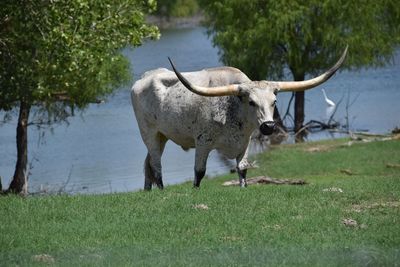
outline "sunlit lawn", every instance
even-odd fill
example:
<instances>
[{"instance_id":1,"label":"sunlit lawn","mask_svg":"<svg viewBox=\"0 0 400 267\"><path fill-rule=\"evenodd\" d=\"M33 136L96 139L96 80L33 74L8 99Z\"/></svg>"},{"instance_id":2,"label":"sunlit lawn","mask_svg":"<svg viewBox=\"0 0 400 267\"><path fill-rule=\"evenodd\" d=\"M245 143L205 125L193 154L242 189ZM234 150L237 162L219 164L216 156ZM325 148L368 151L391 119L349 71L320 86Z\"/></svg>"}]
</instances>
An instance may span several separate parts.
<instances>
[{"instance_id":1,"label":"sunlit lawn","mask_svg":"<svg viewBox=\"0 0 400 267\"><path fill-rule=\"evenodd\" d=\"M219 266L223 265L242 266L397 266L400 261L400 141L385 141L347 145L348 140L340 140L275 147L256 159L261 168L250 171L249 176L267 175L277 178L301 178L307 181L308 185L252 185L245 189L222 186L223 181L236 178L235 174L204 180L200 190L193 190L190 183L168 187L163 191L141 192L100 195L21 197L10 196L0 197L0 266L64 265L155 266Z\"/></svg>"}]
</instances>

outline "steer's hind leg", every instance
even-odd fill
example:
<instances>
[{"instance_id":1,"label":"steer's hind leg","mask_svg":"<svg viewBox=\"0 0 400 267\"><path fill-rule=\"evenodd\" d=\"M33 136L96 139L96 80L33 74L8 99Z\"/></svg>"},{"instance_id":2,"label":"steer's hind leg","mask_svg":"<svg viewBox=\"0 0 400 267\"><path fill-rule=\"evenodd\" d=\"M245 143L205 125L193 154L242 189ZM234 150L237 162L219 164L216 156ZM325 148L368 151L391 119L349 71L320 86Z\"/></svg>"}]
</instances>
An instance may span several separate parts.
<instances>
[{"instance_id":1,"label":"steer's hind leg","mask_svg":"<svg viewBox=\"0 0 400 267\"><path fill-rule=\"evenodd\" d=\"M152 184L156 184L158 188L163 189L162 173L161 162L161 158L167 139L166 137L159 133L152 136L152 138L148 137L145 142L148 149L148 153L146 157L144 169L145 175L145 179L144 190L151 190Z\"/></svg>"},{"instance_id":2,"label":"steer's hind leg","mask_svg":"<svg viewBox=\"0 0 400 267\"><path fill-rule=\"evenodd\" d=\"M144 189L149 191L150 190L152 189L152 185L155 180L156 179L153 171L150 165L150 156L151 155L147 154L144 165L145 180Z\"/></svg>"}]
</instances>

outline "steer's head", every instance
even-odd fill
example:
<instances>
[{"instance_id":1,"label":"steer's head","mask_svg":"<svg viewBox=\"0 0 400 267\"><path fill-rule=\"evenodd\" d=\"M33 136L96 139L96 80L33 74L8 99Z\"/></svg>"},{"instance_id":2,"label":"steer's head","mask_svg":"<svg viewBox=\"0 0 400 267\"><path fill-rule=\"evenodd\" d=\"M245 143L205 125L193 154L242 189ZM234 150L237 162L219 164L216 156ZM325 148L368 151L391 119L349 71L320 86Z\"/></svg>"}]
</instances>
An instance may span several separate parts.
<instances>
[{"instance_id":1,"label":"steer's head","mask_svg":"<svg viewBox=\"0 0 400 267\"><path fill-rule=\"evenodd\" d=\"M238 95L242 104L245 105L244 111L244 115L249 122L259 128L260 132L265 135L269 135L273 133L275 127L275 123L273 120L274 109L276 104L276 98L279 88L273 83L265 81L249 81L251 82L243 83L238 85L240 93Z\"/></svg>"},{"instance_id":2,"label":"steer's head","mask_svg":"<svg viewBox=\"0 0 400 267\"><path fill-rule=\"evenodd\" d=\"M209 97L233 95L239 96L244 104L249 106L247 109L251 115L248 119L253 120L258 126L262 134L267 135L272 134L276 123L273 120L273 114L276 102L276 96L278 92L290 91L294 92L307 90L315 87L327 81L340 67L344 61L347 54L348 47L346 47L338 62L326 72L319 76L309 80L301 81L252 81L239 84L233 84L224 86L212 87L204 87L191 84L175 67L170 58L169 60L173 69L178 78L187 89L196 94Z\"/></svg>"}]
</instances>

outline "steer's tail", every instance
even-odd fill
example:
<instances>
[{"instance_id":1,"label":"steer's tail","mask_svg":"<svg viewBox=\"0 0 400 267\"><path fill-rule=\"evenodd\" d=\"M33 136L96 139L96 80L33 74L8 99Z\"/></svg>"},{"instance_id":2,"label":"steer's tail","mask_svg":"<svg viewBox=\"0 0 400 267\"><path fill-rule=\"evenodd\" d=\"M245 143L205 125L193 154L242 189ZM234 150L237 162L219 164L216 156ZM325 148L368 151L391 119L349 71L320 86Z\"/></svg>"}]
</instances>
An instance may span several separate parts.
<instances>
[{"instance_id":1,"label":"steer's tail","mask_svg":"<svg viewBox=\"0 0 400 267\"><path fill-rule=\"evenodd\" d=\"M147 190L151 190L152 186L152 184L156 184L157 179L156 178L152 169L150 165L150 156L151 155L147 154L144 164L145 182L144 189Z\"/></svg>"}]
</instances>

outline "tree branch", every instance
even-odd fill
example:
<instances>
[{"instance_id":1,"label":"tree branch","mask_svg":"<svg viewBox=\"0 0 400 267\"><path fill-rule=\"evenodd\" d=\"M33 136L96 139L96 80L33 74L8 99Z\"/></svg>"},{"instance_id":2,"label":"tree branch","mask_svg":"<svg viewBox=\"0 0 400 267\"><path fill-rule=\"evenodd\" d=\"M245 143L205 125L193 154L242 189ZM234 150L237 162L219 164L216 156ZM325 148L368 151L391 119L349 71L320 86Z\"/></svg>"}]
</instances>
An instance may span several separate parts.
<instances>
[{"instance_id":1,"label":"tree branch","mask_svg":"<svg viewBox=\"0 0 400 267\"><path fill-rule=\"evenodd\" d=\"M287 109L282 119L282 121L285 121L286 117L288 116L292 118L293 120L293 118L290 114L290 110L291 104L294 98L295 94L293 92L292 95L290 99L288 104Z\"/></svg>"}]
</instances>

